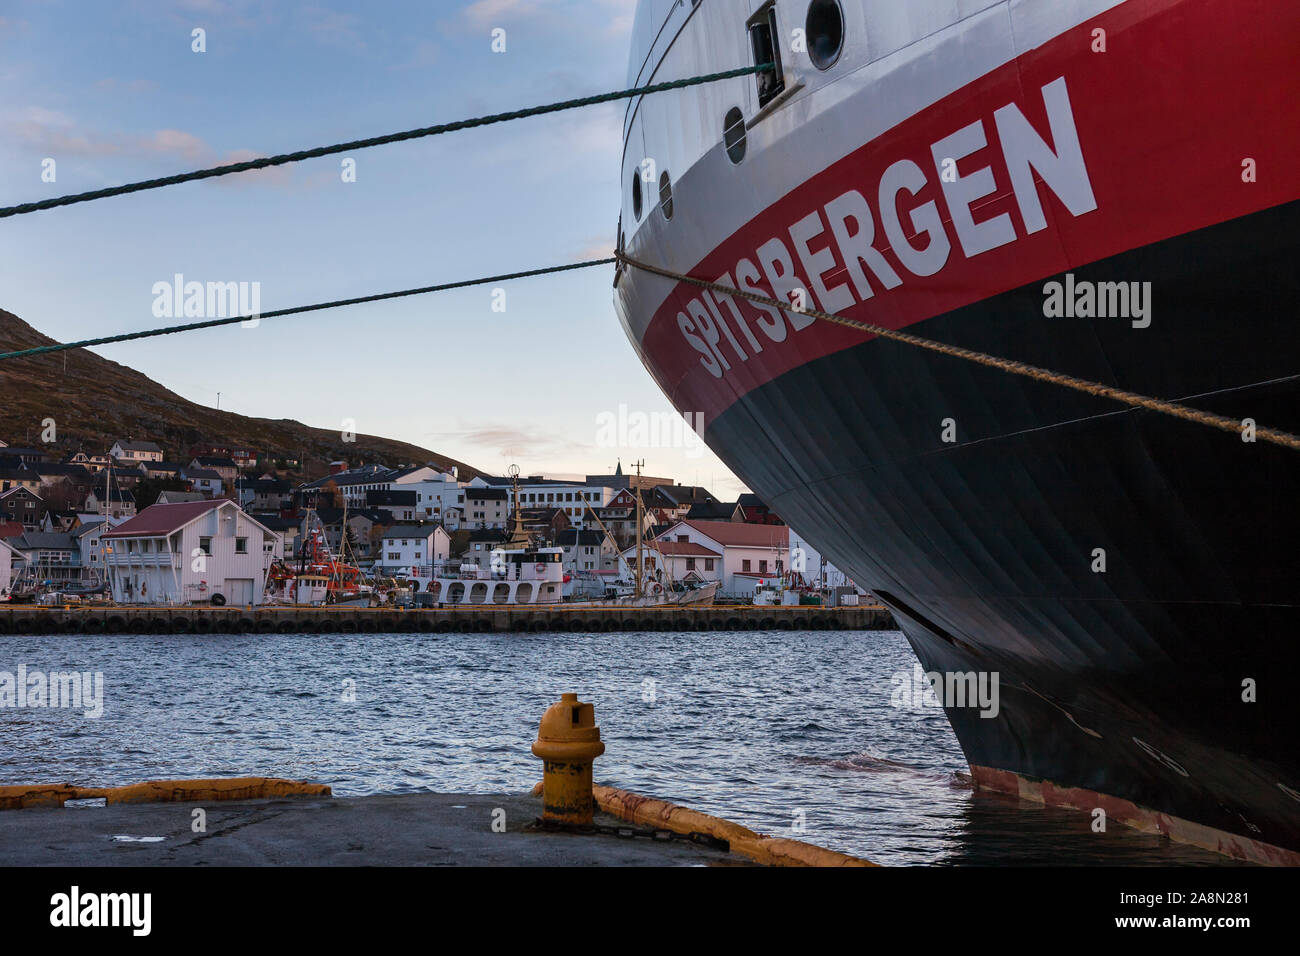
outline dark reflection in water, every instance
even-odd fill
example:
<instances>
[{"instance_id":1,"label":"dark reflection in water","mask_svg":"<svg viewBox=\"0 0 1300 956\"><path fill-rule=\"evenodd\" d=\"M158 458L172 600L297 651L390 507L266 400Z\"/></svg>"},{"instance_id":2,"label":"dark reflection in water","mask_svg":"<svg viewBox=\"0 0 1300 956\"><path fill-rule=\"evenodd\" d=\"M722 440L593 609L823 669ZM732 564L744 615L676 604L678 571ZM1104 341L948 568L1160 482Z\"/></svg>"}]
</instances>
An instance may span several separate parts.
<instances>
[{"instance_id":1,"label":"dark reflection in water","mask_svg":"<svg viewBox=\"0 0 1300 956\"><path fill-rule=\"evenodd\" d=\"M104 717L93 721L72 710L1 709L0 783L57 782L114 785L160 778L269 775L328 782L339 795L412 792L520 792L540 779L540 763L528 752L542 711L564 690L575 690L594 703L608 751L597 763L597 780L717 813L773 835L795 836L889 864L1223 864L1224 858L1112 825L1106 834L1091 833L1089 816L972 792L961 752L941 710L891 707L892 675L911 672L915 657L897 632L727 633L699 634L630 633L583 635L276 635L0 637L0 669L103 671L105 681Z\"/></svg>"}]
</instances>

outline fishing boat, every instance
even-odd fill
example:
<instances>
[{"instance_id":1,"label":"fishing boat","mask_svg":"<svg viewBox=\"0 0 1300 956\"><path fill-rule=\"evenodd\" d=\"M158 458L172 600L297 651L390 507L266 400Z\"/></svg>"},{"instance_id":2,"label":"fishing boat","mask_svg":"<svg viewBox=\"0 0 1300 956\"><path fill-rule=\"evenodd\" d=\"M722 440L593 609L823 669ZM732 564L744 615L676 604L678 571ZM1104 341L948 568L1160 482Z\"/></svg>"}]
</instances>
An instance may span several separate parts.
<instances>
[{"instance_id":1,"label":"fishing boat","mask_svg":"<svg viewBox=\"0 0 1300 956\"><path fill-rule=\"evenodd\" d=\"M712 604L720 585L719 581L707 581L693 576L685 580L676 580L671 574L671 563L665 561L659 542L654 539L646 540L644 534L645 507L639 484L634 484L636 561L635 567L620 557L620 574L611 580L601 580L598 587L593 586L597 582L586 582L582 589L577 588L568 605L575 607L646 607L704 605ZM598 513L583 499L591 518L606 535L612 538ZM639 461L632 464L639 479L644 462ZM668 577L664 577L664 569L668 569ZM657 560L651 561L651 551Z\"/></svg>"},{"instance_id":2,"label":"fishing boat","mask_svg":"<svg viewBox=\"0 0 1300 956\"><path fill-rule=\"evenodd\" d=\"M370 607L372 602L372 587L364 581L361 569L347 558L346 533L338 556L330 549L324 525L313 509L308 511L305 523L307 529L300 544L294 567L279 560L273 564L267 576L267 603L278 604L341 607ZM346 510L343 524L346 529Z\"/></svg>"},{"instance_id":3,"label":"fishing boat","mask_svg":"<svg viewBox=\"0 0 1300 956\"><path fill-rule=\"evenodd\" d=\"M997 675L1001 702L996 715L943 700L978 787L1087 810L1246 860L1300 865L1300 752L1291 741L1300 705L1286 683L1300 668L1300 511L1293 500L1300 483L1300 339L1294 328L1300 297L1300 180L1289 173L1300 146L1294 79L1300 20L1293 0L640 0L634 20L629 87L754 65L758 73L629 101L625 121L614 304L634 349L678 411L704 423L703 439L737 475L818 550L890 608L927 673Z\"/></svg>"},{"instance_id":4,"label":"fishing boat","mask_svg":"<svg viewBox=\"0 0 1300 956\"><path fill-rule=\"evenodd\" d=\"M564 595L565 606L578 607L639 607L705 605L712 604L718 589L718 582L690 581L685 582L652 580L647 583L641 596L636 595L635 575L629 570L620 576L599 574L589 571L578 571L566 576Z\"/></svg>"}]
</instances>

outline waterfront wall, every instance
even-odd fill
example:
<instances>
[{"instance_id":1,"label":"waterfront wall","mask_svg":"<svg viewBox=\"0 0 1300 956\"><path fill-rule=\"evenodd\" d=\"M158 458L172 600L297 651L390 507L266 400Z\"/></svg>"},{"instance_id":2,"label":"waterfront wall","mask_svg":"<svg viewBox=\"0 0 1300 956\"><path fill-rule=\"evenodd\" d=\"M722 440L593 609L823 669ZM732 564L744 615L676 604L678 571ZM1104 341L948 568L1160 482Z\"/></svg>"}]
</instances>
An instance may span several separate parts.
<instances>
[{"instance_id":1,"label":"waterfront wall","mask_svg":"<svg viewBox=\"0 0 1300 956\"><path fill-rule=\"evenodd\" d=\"M20 605L0 608L0 634L107 633L321 633L572 632L653 631L676 632L762 630L896 630L893 619L884 607L868 606L838 608L729 606L666 608L473 607L431 610L407 610L309 607L241 608L119 606L104 608L54 608Z\"/></svg>"}]
</instances>

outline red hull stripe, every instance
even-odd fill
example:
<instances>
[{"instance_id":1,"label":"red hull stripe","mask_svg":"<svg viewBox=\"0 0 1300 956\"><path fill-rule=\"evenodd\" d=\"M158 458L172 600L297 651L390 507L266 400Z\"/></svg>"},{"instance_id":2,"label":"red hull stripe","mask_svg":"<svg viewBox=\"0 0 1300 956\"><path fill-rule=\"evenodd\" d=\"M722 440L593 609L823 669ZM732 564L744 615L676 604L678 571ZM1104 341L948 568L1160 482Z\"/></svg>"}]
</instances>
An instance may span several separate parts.
<instances>
[{"instance_id":1,"label":"red hull stripe","mask_svg":"<svg viewBox=\"0 0 1300 956\"><path fill-rule=\"evenodd\" d=\"M1294 51L1300 47L1300 7L1291 0L1130 0L973 82L820 172L754 218L690 271L692 275L744 287L740 273L752 271L752 288L788 300L793 286L806 290L808 304L896 329L1112 255L1286 202L1300 195L1292 166L1300 148ZM679 283L655 313L641 343L643 358L676 407L715 417L747 392L806 362L863 342L865 333L790 313L779 319L742 300L722 301ZM919 250L901 258L888 238L889 196L907 242ZM875 236L869 254L861 241L863 211Z\"/></svg>"},{"instance_id":2,"label":"red hull stripe","mask_svg":"<svg viewBox=\"0 0 1300 956\"><path fill-rule=\"evenodd\" d=\"M1049 806L1075 809L1091 813L1098 820L1097 810L1103 810L1106 818L1145 832L1163 834L1178 842L1190 844L1238 859L1264 865L1300 866L1300 853L1200 824L1138 805L1130 801L1082 788L1063 787L1050 782L1021 775L1011 771L972 765L972 778L977 788L1015 795L1021 799Z\"/></svg>"}]
</instances>

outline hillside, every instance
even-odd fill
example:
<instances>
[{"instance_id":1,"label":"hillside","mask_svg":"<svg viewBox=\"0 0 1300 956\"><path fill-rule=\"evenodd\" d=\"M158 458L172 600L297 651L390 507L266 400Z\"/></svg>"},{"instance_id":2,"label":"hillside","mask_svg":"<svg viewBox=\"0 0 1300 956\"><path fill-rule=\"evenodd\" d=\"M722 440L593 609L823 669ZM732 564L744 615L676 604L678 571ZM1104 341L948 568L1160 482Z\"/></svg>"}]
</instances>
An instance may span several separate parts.
<instances>
[{"instance_id":1,"label":"hillside","mask_svg":"<svg viewBox=\"0 0 1300 956\"><path fill-rule=\"evenodd\" d=\"M300 458L306 477L324 475L328 461L345 458L349 463L380 462L391 465L432 463L445 469L457 465L463 479L478 474L474 468L419 446L375 436L358 434L354 443L344 443L338 431L311 427L295 420L256 418L215 410L186 400L133 369L80 349L0 362L0 438L12 445L40 445L43 419L53 418L57 425L57 448L64 454L82 450L90 454L104 454L115 439L128 437L161 443L169 459L182 458L194 442L248 447L262 454ZM55 342L10 312L0 309L0 352L51 344Z\"/></svg>"}]
</instances>

